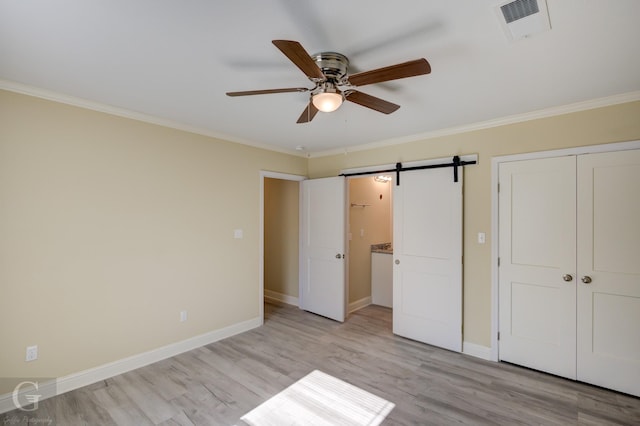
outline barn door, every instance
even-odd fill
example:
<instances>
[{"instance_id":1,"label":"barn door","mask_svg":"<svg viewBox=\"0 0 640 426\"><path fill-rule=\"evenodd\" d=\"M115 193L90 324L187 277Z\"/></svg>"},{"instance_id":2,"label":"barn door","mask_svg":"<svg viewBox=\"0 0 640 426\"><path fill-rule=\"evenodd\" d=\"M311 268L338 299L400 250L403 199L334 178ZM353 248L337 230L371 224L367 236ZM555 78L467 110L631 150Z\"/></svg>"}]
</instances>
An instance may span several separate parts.
<instances>
[{"instance_id":1,"label":"barn door","mask_svg":"<svg viewBox=\"0 0 640 426\"><path fill-rule=\"evenodd\" d=\"M462 348L462 171L460 168L458 182L454 182L452 168L441 168L402 173L400 186L394 186L393 203L394 232L393 317L393 333L433 345L460 352Z\"/></svg>"}]
</instances>

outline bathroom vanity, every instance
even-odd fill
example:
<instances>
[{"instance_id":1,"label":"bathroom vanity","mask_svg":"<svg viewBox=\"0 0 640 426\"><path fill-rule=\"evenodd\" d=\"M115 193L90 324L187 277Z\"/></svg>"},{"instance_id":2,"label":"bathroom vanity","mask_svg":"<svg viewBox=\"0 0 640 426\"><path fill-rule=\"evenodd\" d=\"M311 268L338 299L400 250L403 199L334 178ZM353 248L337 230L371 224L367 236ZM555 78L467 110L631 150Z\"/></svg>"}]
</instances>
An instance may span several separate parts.
<instances>
[{"instance_id":1,"label":"bathroom vanity","mask_svg":"<svg viewBox=\"0 0 640 426\"><path fill-rule=\"evenodd\" d=\"M393 277L393 251L391 243L376 244L371 246L371 284L372 304L388 307L392 309Z\"/></svg>"}]
</instances>

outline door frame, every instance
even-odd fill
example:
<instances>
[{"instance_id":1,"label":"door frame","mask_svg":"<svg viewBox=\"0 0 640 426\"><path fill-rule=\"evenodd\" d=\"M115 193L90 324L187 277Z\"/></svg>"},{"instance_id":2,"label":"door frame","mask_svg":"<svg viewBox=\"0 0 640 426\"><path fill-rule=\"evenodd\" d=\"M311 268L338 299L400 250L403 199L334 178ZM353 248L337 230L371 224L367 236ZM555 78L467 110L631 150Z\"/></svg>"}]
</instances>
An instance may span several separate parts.
<instances>
[{"instance_id":1,"label":"door frame","mask_svg":"<svg viewBox=\"0 0 640 426\"><path fill-rule=\"evenodd\" d=\"M391 179L388 183L391 187L389 192L390 214L390 220L389 227L393 238L393 185L395 184L396 178L393 172L387 172L368 175L356 176L346 176L346 185L345 192L346 196L345 213L346 214L345 221L345 252L347 256L347 262L345 262L345 282L346 312L347 316L354 312L368 305L355 302L353 304L349 303L350 289L350 277L351 241L349 237L353 235L351 228L351 204L350 184L352 179L361 179L372 178L377 175L391 175ZM360 171L378 170L378 168L386 166L372 166L374 167L360 168L356 170ZM342 171L339 173L351 173L351 171L357 169L347 169L348 171ZM372 295L368 299L372 301Z\"/></svg>"},{"instance_id":2,"label":"door frame","mask_svg":"<svg viewBox=\"0 0 640 426\"><path fill-rule=\"evenodd\" d=\"M633 141L583 146L562 149L516 154L492 157L491 162L491 274L491 340L490 361L499 361L498 333L499 327L499 270L498 265L499 243L498 191L499 167L501 163L526 160L539 159L594 153L598 153L640 149L640 140Z\"/></svg>"},{"instance_id":3,"label":"door frame","mask_svg":"<svg viewBox=\"0 0 640 426\"><path fill-rule=\"evenodd\" d=\"M264 194L265 178L269 178L299 182L308 179L306 176L290 174L261 170L259 173L259 254L259 296L258 302L259 306L259 313L260 325L264 325L264 234L265 230L264 228L265 216L264 207L265 199ZM299 202L298 211L301 212L301 199ZM301 236L299 230L299 245Z\"/></svg>"}]
</instances>

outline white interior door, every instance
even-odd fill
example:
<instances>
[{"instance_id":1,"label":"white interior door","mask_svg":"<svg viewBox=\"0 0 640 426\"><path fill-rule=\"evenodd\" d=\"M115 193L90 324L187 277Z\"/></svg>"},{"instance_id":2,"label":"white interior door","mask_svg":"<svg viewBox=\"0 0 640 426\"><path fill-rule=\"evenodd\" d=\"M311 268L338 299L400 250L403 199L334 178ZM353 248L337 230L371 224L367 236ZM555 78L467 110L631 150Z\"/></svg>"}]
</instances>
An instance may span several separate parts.
<instances>
[{"instance_id":1,"label":"white interior door","mask_svg":"<svg viewBox=\"0 0 640 426\"><path fill-rule=\"evenodd\" d=\"M452 168L443 168L408 172L401 175L400 186L394 186L393 202L394 213L393 332L398 335L459 352L462 347L462 168L459 169L459 182L454 183Z\"/></svg>"},{"instance_id":2,"label":"white interior door","mask_svg":"<svg viewBox=\"0 0 640 426\"><path fill-rule=\"evenodd\" d=\"M345 272L345 179L341 177L326 178L302 181L301 235L300 294L300 308L341 322L345 319L346 303Z\"/></svg>"},{"instance_id":3,"label":"white interior door","mask_svg":"<svg viewBox=\"0 0 640 426\"><path fill-rule=\"evenodd\" d=\"M605 153L578 156L578 259L577 306L578 313L577 334L578 348L577 353L578 379L587 382L640 396L640 150Z\"/></svg>"},{"instance_id":4,"label":"white interior door","mask_svg":"<svg viewBox=\"0 0 640 426\"><path fill-rule=\"evenodd\" d=\"M510 162L499 165L499 359L569 378L576 379L576 310L575 306L576 284L575 272L576 204L575 156Z\"/></svg>"}]
</instances>

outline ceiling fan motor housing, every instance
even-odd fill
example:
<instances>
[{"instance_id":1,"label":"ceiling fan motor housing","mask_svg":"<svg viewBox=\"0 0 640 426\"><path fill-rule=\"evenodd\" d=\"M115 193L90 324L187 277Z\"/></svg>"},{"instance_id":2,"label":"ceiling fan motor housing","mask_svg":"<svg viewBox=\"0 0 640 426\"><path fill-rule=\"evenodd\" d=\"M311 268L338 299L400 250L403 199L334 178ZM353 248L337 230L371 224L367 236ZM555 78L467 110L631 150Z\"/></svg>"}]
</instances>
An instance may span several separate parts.
<instances>
[{"instance_id":1,"label":"ceiling fan motor housing","mask_svg":"<svg viewBox=\"0 0 640 426\"><path fill-rule=\"evenodd\" d=\"M349 62L347 57L339 53L333 52L321 52L311 56L318 66L329 80L333 80L335 82L339 82L347 76L348 66Z\"/></svg>"}]
</instances>

